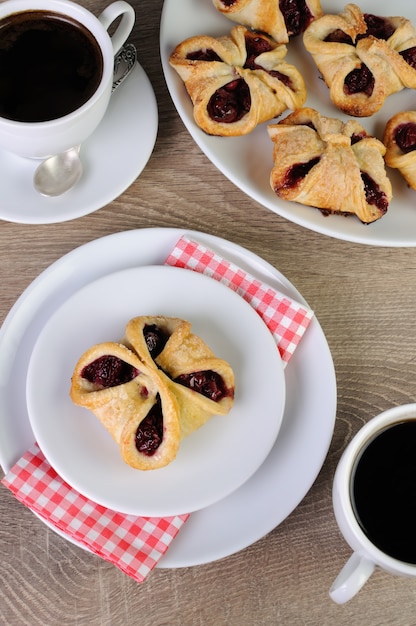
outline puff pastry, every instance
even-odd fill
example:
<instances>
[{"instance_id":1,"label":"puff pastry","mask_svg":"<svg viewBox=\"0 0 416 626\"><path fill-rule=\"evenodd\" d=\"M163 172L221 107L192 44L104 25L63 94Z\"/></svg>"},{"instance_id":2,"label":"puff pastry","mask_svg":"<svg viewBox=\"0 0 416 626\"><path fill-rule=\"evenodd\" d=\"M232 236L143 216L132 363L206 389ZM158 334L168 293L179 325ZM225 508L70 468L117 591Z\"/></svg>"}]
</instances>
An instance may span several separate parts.
<instances>
[{"instance_id":1,"label":"puff pastry","mask_svg":"<svg viewBox=\"0 0 416 626\"><path fill-rule=\"evenodd\" d=\"M175 459L179 448L180 440L201 426L215 414L225 415L232 408L234 397L234 374L229 364L215 356L202 339L191 333L191 323L178 319L159 316L134 318L127 325L125 338L121 343L107 342L93 346L82 355L75 367L71 383L70 395L74 403L91 410L110 433L119 446L122 459L133 468L144 470L156 469L165 466Z\"/></svg>"},{"instance_id":2,"label":"puff pastry","mask_svg":"<svg viewBox=\"0 0 416 626\"><path fill-rule=\"evenodd\" d=\"M191 324L184 320L162 316L150 317L143 316L132 319L127 325L125 339L127 345L132 345L145 363L154 362L170 379L169 387L179 405L181 436L185 437L201 426L214 414L226 415L232 407L234 396L234 375L231 367L226 361L217 358L201 338L191 332Z\"/></svg>"},{"instance_id":3,"label":"puff pastry","mask_svg":"<svg viewBox=\"0 0 416 626\"><path fill-rule=\"evenodd\" d=\"M387 122L383 137L383 142L386 147L385 161L390 168L398 169L410 187L416 190L416 111L405 111L396 114Z\"/></svg>"},{"instance_id":4,"label":"puff pastry","mask_svg":"<svg viewBox=\"0 0 416 626\"><path fill-rule=\"evenodd\" d=\"M304 31L307 25L316 17L321 15L322 11L319 0L212 0L215 8L231 20L255 30L269 34L276 42L285 43L289 42L289 37L297 35Z\"/></svg>"},{"instance_id":5,"label":"puff pastry","mask_svg":"<svg viewBox=\"0 0 416 626\"><path fill-rule=\"evenodd\" d=\"M405 88L416 88L416 31L409 19L402 17L381 17L363 13L356 4L347 4L343 12L337 15L326 14L312 22L305 31L303 36L305 48L310 52L329 89L330 97L334 105L347 114L358 117L370 116L379 111L388 96Z\"/></svg>"},{"instance_id":6,"label":"puff pastry","mask_svg":"<svg viewBox=\"0 0 416 626\"><path fill-rule=\"evenodd\" d=\"M73 402L92 411L119 445L121 456L128 465L137 469L147 470L164 466L175 458L179 447L180 436L179 413L178 406L163 381L157 373L146 368L137 355L121 344L106 342L92 347L83 354L76 365L73 376L70 394Z\"/></svg>"},{"instance_id":7,"label":"puff pastry","mask_svg":"<svg viewBox=\"0 0 416 626\"><path fill-rule=\"evenodd\" d=\"M248 134L259 124L277 117L288 108L294 110L304 104L306 97L306 90L303 78L298 70L284 61L287 51L286 45L275 43L268 35L253 32L240 25L233 28L229 36L216 38L209 36L198 36L187 39L178 45L170 56L170 63L182 79L193 104L194 118L198 126L208 134L223 136L238 136Z\"/></svg>"},{"instance_id":8,"label":"puff pastry","mask_svg":"<svg viewBox=\"0 0 416 626\"><path fill-rule=\"evenodd\" d=\"M339 120L321 116L315 109L303 108L291 114L279 123L268 127L269 135L274 145L273 150L274 164L270 177L271 187L280 198L318 208L325 214L329 213L354 214L364 223L370 223L382 217L386 212L392 196L391 184L386 175L383 157L386 148L379 140L368 135L364 128L355 120L350 120L344 123Z\"/></svg>"}]
</instances>

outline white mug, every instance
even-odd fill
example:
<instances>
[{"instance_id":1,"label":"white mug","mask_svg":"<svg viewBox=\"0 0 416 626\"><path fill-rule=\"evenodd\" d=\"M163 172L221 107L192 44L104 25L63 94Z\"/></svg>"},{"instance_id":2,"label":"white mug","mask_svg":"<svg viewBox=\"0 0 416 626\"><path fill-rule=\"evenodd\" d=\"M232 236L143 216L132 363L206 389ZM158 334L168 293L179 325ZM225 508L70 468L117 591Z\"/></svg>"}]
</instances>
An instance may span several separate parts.
<instances>
[{"instance_id":1,"label":"white mug","mask_svg":"<svg viewBox=\"0 0 416 626\"><path fill-rule=\"evenodd\" d=\"M134 9L124 0L117 0L111 4L97 17L83 7L69 0L7 0L0 4L0 20L15 13L30 11L50 11L74 19L86 28L93 36L101 51L103 63L101 79L96 90L86 102L73 111L60 117L44 121L17 121L0 116L0 148L24 157L35 158L42 158L62 152L85 141L95 130L104 116L110 100L114 68L114 57L130 35L135 21ZM116 19L122 17L114 33L111 38L107 30Z\"/></svg>"},{"instance_id":2,"label":"white mug","mask_svg":"<svg viewBox=\"0 0 416 626\"><path fill-rule=\"evenodd\" d=\"M376 446L385 453L382 470L386 472L385 478L399 471L400 465L407 460L404 452L393 458L393 445L400 446L391 442L392 428L404 423L406 439L412 445L416 443L416 404L409 404L389 409L371 420L361 428L346 448L340 460L334 477L333 490L333 504L335 516L339 527L345 539L352 549L353 553L335 580L329 592L330 596L335 602L342 604L350 600L362 588L377 566L392 574L408 577L416 577L416 558L413 554L411 559L403 556L388 544L380 543L380 537L374 536L360 517L360 502L357 497L357 484L363 484L362 493L363 506L369 511L368 515L374 516L379 504L370 503L370 496L376 493L378 498L387 511L399 511L399 507L386 508L389 500L388 492L383 481L383 473L379 471L372 471L371 483L365 483L361 483L360 465L373 470L378 467L376 457L370 456L369 449L374 450ZM394 501L400 496L404 502L397 481L391 491L396 493ZM413 489L410 491L408 501L414 501ZM396 541L394 537L401 536L392 534L388 540ZM384 516L378 515L379 521ZM401 515L396 515L399 522ZM413 427L415 434L413 442ZM406 515L406 521L411 516ZM400 546L400 550L407 549ZM408 430L411 426L410 436ZM398 434L398 429L393 429ZM370 484L374 487L369 489Z\"/></svg>"}]
</instances>

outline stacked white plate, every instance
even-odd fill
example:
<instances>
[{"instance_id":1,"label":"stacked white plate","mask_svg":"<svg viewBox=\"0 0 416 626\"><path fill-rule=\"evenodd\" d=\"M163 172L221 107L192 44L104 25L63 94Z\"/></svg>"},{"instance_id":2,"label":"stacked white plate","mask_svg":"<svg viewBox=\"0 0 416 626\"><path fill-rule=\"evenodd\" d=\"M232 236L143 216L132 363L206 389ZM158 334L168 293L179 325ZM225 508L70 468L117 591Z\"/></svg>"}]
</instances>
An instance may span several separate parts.
<instances>
[{"instance_id":1,"label":"stacked white plate","mask_svg":"<svg viewBox=\"0 0 416 626\"><path fill-rule=\"evenodd\" d=\"M284 520L306 495L323 463L332 437L336 408L336 382L331 354L318 320L314 318L284 373L273 340L253 309L232 291L213 280L183 269L161 267L184 230L154 228L115 234L86 244L61 258L38 277L13 306L0 331L0 367L3 383L0 393L0 462L5 473L36 439L53 466L72 485L99 502L116 509L143 515L164 515L194 511L158 567L179 567L203 563L230 555L256 541ZM183 442L176 462L160 471L142 474L122 465L116 445L92 414L73 405L68 397L70 377L78 355L98 341L117 339L129 318L141 313L162 313L183 316L194 322L193 327L219 355L233 362L238 386L235 405L228 416L215 418ZM252 253L225 240L202 233L186 233L294 299L305 303L301 295L277 270ZM252 443L260 429L258 451ZM179 489L177 481L186 479L186 488ZM174 496L168 497L165 479ZM201 470L194 471L198 460ZM124 480L127 488L119 488Z\"/></svg>"}]
</instances>

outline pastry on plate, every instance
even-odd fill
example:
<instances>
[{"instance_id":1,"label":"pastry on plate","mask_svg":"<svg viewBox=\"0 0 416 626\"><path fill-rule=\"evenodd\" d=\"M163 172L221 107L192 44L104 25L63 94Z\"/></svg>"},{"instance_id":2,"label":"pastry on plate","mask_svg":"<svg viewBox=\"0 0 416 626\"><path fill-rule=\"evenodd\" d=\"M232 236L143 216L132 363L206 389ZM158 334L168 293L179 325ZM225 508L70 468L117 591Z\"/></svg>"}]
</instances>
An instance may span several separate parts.
<instances>
[{"instance_id":1,"label":"pastry on plate","mask_svg":"<svg viewBox=\"0 0 416 626\"><path fill-rule=\"evenodd\" d=\"M97 417L119 446L122 458L131 467L143 470L154 469L165 466L175 458L179 448L180 436L179 412L177 403L158 373L145 367L136 354L122 344L107 342L92 347L83 354L76 365L72 379L70 395L74 403L89 409Z\"/></svg>"},{"instance_id":2,"label":"pastry on plate","mask_svg":"<svg viewBox=\"0 0 416 626\"><path fill-rule=\"evenodd\" d=\"M310 22L316 17L322 14L320 0L213 0L214 7L231 20L255 30L264 32L270 35L276 42L287 43L290 36L295 36L303 32Z\"/></svg>"},{"instance_id":3,"label":"pastry on plate","mask_svg":"<svg viewBox=\"0 0 416 626\"><path fill-rule=\"evenodd\" d=\"M233 371L228 362L217 357L200 337L191 332L191 324L185 320L162 316L140 316L131 320L127 325L124 342L133 348L146 364L154 363L169 378L167 383L179 406L181 435L185 437L205 423L213 414L226 415L233 405L235 384Z\"/></svg>"},{"instance_id":4,"label":"pastry on plate","mask_svg":"<svg viewBox=\"0 0 416 626\"><path fill-rule=\"evenodd\" d=\"M78 360L72 377L70 395L74 403L89 409L96 416L118 444L123 460L133 468L144 470L156 469L167 465L176 457L181 440L204 424L214 415L224 415L230 411L234 400L234 375L230 365L225 361L216 357L202 339L192 333L190 323L184 320L160 316L152 317L136 317L127 324L125 338L121 343L107 342L92 346Z\"/></svg>"},{"instance_id":5,"label":"pastry on plate","mask_svg":"<svg viewBox=\"0 0 416 626\"><path fill-rule=\"evenodd\" d=\"M385 147L379 140L368 135L364 128L355 120L349 120L345 123L337 119L325 117L312 108L303 108L291 114L277 124L268 126L269 135L273 143L273 154L274 164L270 177L271 187L278 196L286 200L293 201L320 209L324 214L335 213L346 215L355 214L364 223L374 222L385 214L392 196L391 184L386 175L384 161Z\"/></svg>"},{"instance_id":6,"label":"pastry on plate","mask_svg":"<svg viewBox=\"0 0 416 626\"><path fill-rule=\"evenodd\" d=\"M410 187L416 190L416 111L404 111L396 114L387 122L384 133L383 142L386 147L385 161L390 168L398 169Z\"/></svg>"},{"instance_id":7,"label":"pastry on plate","mask_svg":"<svg viewBox=\"0 0 416 626\"><path fill-rule=\"evenodd\" d=\"M216 38L209 36L197 36L189 38L178 45L170 56L169 62L182 79L193 104L194 122L209 135L230 136L247 135L259 124L280 116L287 109L295 110L303 105L306 99L306 90L303 78L298 70L292 65L285 62L287 50L286 45L278 44L265 34L256 33L240 25L232 29L230 35Z\"/></svg>"},{"instance_id":8,"label":"pastry on plate","mask_svg":"<svg viewBox=\"0 0 416 626\"><path fill-rule=\"evenodd\" d=\"M416 31L410 20L403 17L383 17L365 13L355 4L347 4L341 14L326 14L312 22L305 31L303 36L305 48L310 52L326 84L329 88L330 97L334 105L347 114L358 117L370 116L379 111L388 96L405 88L416 88Z\"/></svg>"}]
</instances>

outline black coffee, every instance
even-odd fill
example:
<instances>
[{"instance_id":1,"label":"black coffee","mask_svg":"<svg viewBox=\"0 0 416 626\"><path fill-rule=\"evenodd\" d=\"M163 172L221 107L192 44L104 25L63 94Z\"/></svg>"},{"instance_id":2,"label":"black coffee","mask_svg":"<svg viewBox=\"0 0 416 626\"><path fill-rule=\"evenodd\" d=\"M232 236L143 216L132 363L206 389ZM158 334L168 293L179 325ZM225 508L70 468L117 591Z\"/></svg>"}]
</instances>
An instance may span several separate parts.
<instances>
[{"instance_id":1,"label":"black coffee","mask_svg":"<svg viewBox=\"0 0 416 626\"><path fill-rule=\"evenodd\" d=\"M10 15L0 21L0 116L12 120L26 122L37 122L55 119L72 112L86 102L96 90L101 80L103 69L103 59L99 45L91 33L77 21L59 14L47 11L26 11Z\"/></svg>"},{"instance_id":2,"label":"black coffee","mask_svg":"<svg viewBox=\"0 0 416 626\"><path fill-rule=\"evenodd\" d=\"M385 429L368 444L358 459L352 478L351 496L356 516L362 529L372 543L385 553L406 563L416 564L416 419L399 423Z\"/></svg>"}]
</instances>

